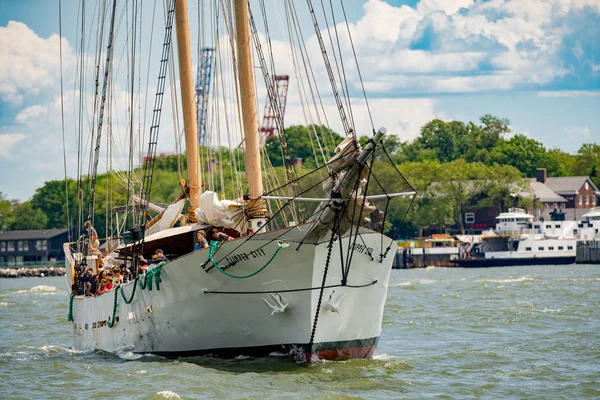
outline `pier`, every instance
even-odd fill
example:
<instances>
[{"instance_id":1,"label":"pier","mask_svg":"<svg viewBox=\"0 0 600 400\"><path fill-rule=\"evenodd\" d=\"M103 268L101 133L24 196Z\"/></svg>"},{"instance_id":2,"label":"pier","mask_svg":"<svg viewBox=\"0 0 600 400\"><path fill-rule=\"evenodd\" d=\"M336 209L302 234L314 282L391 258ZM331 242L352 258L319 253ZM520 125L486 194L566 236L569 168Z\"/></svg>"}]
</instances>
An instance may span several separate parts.
<instances>
[{"instance_id":1,"label":"pier","mask_svg":"<svg viewBox=\"0 0 600 400\"><path fill-rule=\"evenodd\" d=\"M458 256L458 247L442 247L440 248L398 248L393 265L394 269L424 268L429 266L440 267L452 267L456 266L450 261Z\"/></svg>"},{"instance_id":2,"label":"pier","mask_svg":"<svg viewBox=\"0 0 600 400\"><path fill-rule=\"evenodd\" d=\"M600 264L600 241L596 240L592 240L588 241L578 241L576 249L576 264Z\"/></svg>"}]
</instances>

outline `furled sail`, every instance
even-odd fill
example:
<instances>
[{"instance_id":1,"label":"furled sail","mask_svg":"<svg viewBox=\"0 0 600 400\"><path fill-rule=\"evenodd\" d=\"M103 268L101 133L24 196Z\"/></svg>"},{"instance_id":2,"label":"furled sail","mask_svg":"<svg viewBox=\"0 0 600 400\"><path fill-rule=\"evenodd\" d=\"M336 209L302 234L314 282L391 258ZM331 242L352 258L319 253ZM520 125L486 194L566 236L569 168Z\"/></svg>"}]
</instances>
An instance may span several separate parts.
<instances>
[{"instance_id":1,"label":"furled sail","mask_svg":"<svg viewBox=\"0 0 600 400\"><path fill-rule=\"evenodd\" d=\"M229 228L234 229L240 232L245 232L246 220L244 212L244 203L230 200L218 200L217 194L212 191L205 191L200 198L200 206L195 211L195 215L199 224L209 225Z\"/></svg>"}]
</instances>

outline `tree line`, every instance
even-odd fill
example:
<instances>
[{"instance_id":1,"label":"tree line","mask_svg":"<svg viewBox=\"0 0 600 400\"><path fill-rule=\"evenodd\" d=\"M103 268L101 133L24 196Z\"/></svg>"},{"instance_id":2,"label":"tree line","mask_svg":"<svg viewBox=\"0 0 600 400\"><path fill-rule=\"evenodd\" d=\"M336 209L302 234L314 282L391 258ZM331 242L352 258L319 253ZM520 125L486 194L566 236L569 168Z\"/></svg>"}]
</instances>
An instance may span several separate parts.
<instances>
[{"instance_id":1,"label":"tree line","mask_svg":"<svg viewBox=\"0 0 600 400\"><path fill-rule=\"evenodd\" d=\"M385 151L378 149L375 155L377 179L385 182L387 193L401 189L394 166L399 169L418 194L409 212L405 213L409 200L400 199L390 202L387 215L391 224L386 227L402 236L417 236L424 227L437 225L441 228L456 225L464 230L464 212L484 206L497 205L502 209L513 205L514 199L510 194L527 192L529 185L524 178L534 177L537 168L546 168L548 176L590 176L595 185L600 186L600 144L584 143L575 154L569 154L557 148L547 149L539 142L524 135L511 132L509 120L484 114L478 122L446 121L435 119L423 126L418 137L411 141L401 141L396 135L387 134L384 141ZM15 205L0 193L0 230L64 228L67 224L67 209L72 225L86 217L78 207L78 203L86 205L89 182L86 177L81 183L82 190L78 190L78 183L70 179L50 181L38 188L30 200ZM323 160L333 155L333 147L343 139L339 134L321 126L291 126L284 131L290 154L294 158L301 158L303 166L298 175L323 165ZM206 187L230 199L238 188L245 185L243 173L244 157L240 150L200 148ZM131 194L124 182L127 178L125 173L103 174L97 177L95 211L95 225L101 235L106 235L106 227L115 222L111 207L126 204ZM164 155L157 158L155 164L151 200L155 203L170 203L181 191L180 180L185 177L186 156ZM283 158L278 137L274 136L266 141L266 153L277 174L283 176ZM520 205L525 207L534 199L523 198ZM363 145L369 138L362 135L359 140ZM68 209L65 194L68 187Z\"/></svg>"}]
</instances>

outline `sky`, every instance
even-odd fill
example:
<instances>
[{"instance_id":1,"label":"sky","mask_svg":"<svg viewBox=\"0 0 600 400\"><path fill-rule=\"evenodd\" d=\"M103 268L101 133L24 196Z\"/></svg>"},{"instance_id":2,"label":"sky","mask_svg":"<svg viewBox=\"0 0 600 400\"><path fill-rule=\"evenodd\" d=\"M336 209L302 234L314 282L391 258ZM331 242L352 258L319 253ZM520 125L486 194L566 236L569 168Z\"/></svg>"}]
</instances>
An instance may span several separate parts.
<instances>
[{"instance_id":1,"label":"sky","mask_svg":"<svg viewBox=\"0 0 600 400\"><path fill-rule=\"evenodd\" d=\"M582 143L600 143L600 0L343 0L349 26L337 17L339 32L350 31L375 128L382 126L405 142L418 136L420 127L432 119L476 121L485 113L509 119L513 131L540 141L547 148L557 148L575 154ZM86 1L87 42L84 53L78 51L80 2L72 0L62 0L62 42L59 35L58 0L0 0L0 192L9 199L28 200L45 181L64 178L61 108L65 117L65 149L68 177L76 177L77 166L88 162L85 155L78 155L76 141L79 123L77 103L81 89L85 103L92 103L94 52L94 1ZM145 21L142 29L138 67L141 75L148 76L148 95L136 97L136 108L153 102L162 30L162 7L158 1L155 35L149 35L152 19L152 1L145 1L141 19ZM291 75L286 125L307 123L294 77L289 45L282 30L271 31L276 71L285 71ZM352 100L355 131L368 135L372 127L362 96L362 86L356 69L347 68L348 91ZM117 79L113 96L115 138L127 134L127 105L130 98L125 73ZM299 7L305 2L295 2L306 37L307 50L315 64L316 79L321 89L329 86L325 69L315 63L320 57L318 43L308 15ZM171 102L166 98L159 152L175 152L176 139ZM125 21L131 17L120 8L116 36L122 41L115 48L116 72L126 71L128 60L122 44L127 32ZM341 132L341 122L335 122L336 107L332 97L324 94L324 105L332 128ZM84 86L77 86L77 58L80 53L90 60ZM194 53L198 38L197 2L189 2ZM347 65L353 66L351 42L341 34L340 45ZM283 0L264 0L271 13L283 12ZM82 120L83 129L90 131L94 123L88 106ZM61 107L61 75L58 43L62 43L63 98ZM320 27L325 38L334 31L331 25L328 32L322 19ZM259 0L251 0L251 4L259 20ZM125 154L124 144L116 144L114 152ZM100 171L106 169L105 153L101 154ZM126 161L117 159L113 167L126 167ZM257 93L265 93L264 84L257 81ZM281 15L272 15L272 20L282 25ZM258 23L264 45L264 28ZM264 104L264 95L259 95L258 104ZM126 0L119 0L121 8Z\"/></svg>"}]
</instances>

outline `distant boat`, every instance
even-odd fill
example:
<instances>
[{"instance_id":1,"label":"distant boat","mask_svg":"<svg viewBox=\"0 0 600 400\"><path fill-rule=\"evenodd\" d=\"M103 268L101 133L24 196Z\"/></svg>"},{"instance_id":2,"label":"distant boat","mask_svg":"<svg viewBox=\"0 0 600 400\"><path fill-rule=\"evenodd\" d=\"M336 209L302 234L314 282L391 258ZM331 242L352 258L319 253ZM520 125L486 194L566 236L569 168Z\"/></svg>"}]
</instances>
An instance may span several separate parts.
<instances>
[{"instance_id":1,"label":"distant boat","mask_svg":"<svg viewBox=\"0 0 600 400\"><path fill-rule=\"evenodd\" d=\"M519 208L512 208L508 211L497 216L498 223L495 229L482 233L480 241L473 243L464 243L459 253L460 257L454 259L453 263L461 267L493 267L502 266L571 264L575 262L576 255L577 231L577 221L541 221L533 222L534 216Z\"/></svg>"}]
</instances>

